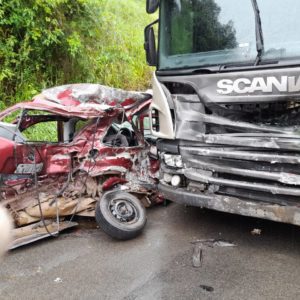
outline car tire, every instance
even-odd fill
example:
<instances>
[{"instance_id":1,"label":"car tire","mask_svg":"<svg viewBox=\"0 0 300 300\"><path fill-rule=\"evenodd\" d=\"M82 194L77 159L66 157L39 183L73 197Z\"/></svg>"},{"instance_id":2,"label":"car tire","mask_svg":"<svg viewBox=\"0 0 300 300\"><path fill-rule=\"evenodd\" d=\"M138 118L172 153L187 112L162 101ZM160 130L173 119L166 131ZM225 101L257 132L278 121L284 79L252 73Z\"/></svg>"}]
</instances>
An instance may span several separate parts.
<instances>
[{"instance_id":1,"label":"car tire","mask_svg":"<svg viewBox=\"0 0 300 300\"><path fill-rule=\"evenodd\" d=\"M143 206L138 198L129 193L121 191L111 191L105 193L97 203L95 213L96 221L103 231L113 238L120 240L127 240L132 239L139 235L145 227L147 219L146 218L146 211L144 206Z\"/></svg>"}]
</instances>

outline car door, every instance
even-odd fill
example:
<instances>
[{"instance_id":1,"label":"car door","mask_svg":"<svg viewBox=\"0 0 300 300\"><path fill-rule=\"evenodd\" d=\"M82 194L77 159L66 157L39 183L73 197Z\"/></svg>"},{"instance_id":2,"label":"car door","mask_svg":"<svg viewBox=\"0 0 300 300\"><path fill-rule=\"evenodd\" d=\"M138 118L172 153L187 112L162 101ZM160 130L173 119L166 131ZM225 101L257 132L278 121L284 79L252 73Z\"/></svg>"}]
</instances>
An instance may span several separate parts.
<instances>
[{"instance_id":1,"label":"car door","mask_svg":"<svg viewBox=\"0 0 300 300\"><path fill-rule=\"evenodd\" d=\"M36 172L37 174L46 176L67 173L70 171L71 158L63 139L63 118L44 111L37 111L33 110L27 112L22 116L22 120L19 123L19 130L24 138L24 141L17 143L16 150L16 174L31 174Z\"/></svg>"}]
</instances>

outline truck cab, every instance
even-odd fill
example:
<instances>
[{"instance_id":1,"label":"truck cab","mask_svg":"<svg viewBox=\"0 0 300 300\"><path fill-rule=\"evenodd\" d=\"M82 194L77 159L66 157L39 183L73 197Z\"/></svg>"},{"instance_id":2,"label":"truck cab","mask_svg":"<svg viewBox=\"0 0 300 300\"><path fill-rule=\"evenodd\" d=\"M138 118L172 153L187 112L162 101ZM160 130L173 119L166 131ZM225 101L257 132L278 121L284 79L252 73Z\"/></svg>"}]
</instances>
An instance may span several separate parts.
<instances>
[{"instance_id":1,"label":"truck cab","mask_svg":"<svg viewBox=\"0 0 300 300\"><path fill-rule=\"evenodd\" d=\"M153 79L153 101L151 105L151 132L159 139L157 144L161 162L159 190L165 198L182 204L208 208L220 211L300 225L300 130L300 39L297 31L300 25L300 2L293 0L282 1L262 0L243 0L238 2L222 0L148 0L147 5L147 13L159 13L160 18L145 28L145 47L148 64L157 67Z\"/></svg>"}]
</instances>

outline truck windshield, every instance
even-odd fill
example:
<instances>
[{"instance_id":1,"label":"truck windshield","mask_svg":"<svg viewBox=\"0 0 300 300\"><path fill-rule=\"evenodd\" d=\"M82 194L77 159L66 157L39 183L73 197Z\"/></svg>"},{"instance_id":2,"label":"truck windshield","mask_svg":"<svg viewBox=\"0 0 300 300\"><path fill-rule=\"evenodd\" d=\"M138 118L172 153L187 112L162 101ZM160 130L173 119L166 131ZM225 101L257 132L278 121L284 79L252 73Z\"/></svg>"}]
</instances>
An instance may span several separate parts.
<instances>
[{"instance_id":1,"label":"truck windshield","mask_svg":"<svg viewBox=\"0 0 300 300\"><path fill-rule=\"evenodd\" d=\"M161 0L160 25L159 70L190 68L229 64L254 64L257 58L256 31L255 14L251 0L241 0L237 1L227 0ZM276 60L291 60L300 58L300 36L297 31L300 26L300 0L256 0L259 8L264 46L264 50L261 57L261 61Z\"/></svg>"}]
</instances>

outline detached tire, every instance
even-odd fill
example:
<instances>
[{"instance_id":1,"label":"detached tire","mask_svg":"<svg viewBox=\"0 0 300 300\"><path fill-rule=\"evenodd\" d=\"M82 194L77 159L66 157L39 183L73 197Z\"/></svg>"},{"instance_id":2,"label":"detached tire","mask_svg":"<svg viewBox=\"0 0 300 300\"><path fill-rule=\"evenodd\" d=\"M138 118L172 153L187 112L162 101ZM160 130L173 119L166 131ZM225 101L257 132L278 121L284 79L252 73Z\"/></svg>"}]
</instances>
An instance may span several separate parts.
<instances>
[{"instance_id":1,"label":"detached tire","mask_svg":"<svg viewBox=\"0 0 300 300\"><path fill-rule=\"evenodd\" d=\"M101 199L97 203L95 213L96 221L103 231L113 238L121 240L127 240L132 239L139 235L142 231L146 224L146 214L145 207L141 203L138 198L126 192L120 191L112 191L104 194Z\"/></svg>"}]
</instances>

